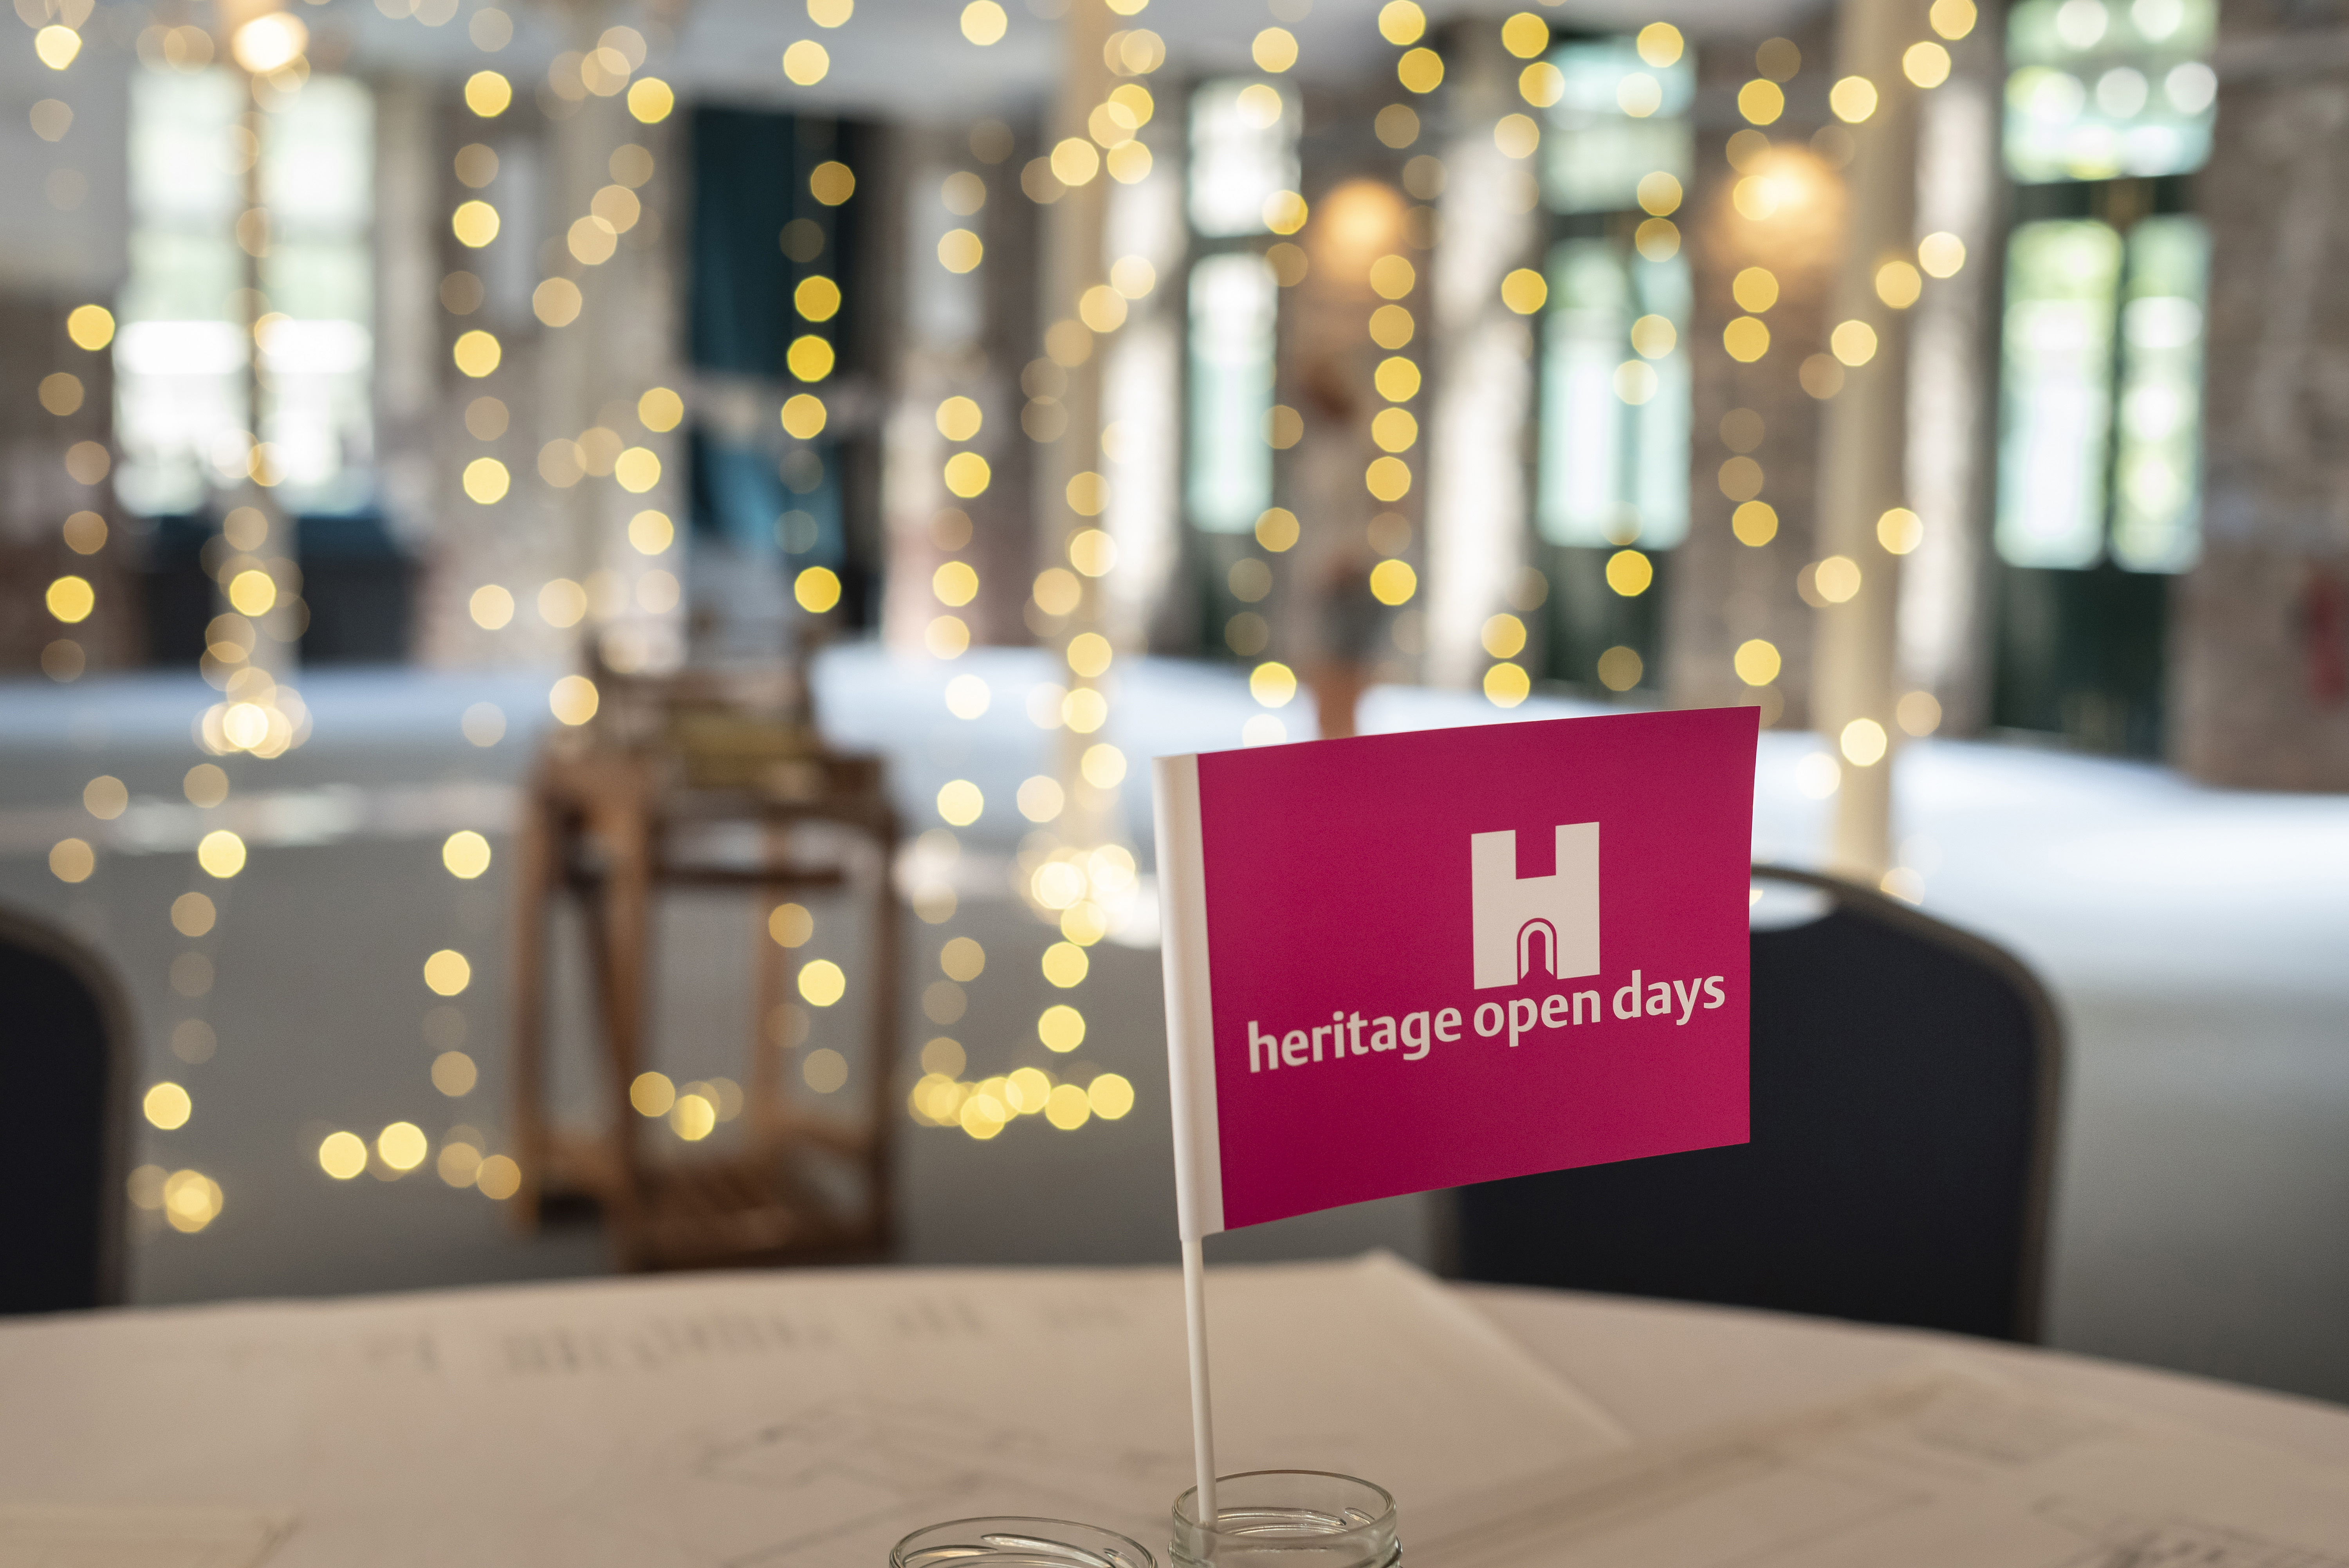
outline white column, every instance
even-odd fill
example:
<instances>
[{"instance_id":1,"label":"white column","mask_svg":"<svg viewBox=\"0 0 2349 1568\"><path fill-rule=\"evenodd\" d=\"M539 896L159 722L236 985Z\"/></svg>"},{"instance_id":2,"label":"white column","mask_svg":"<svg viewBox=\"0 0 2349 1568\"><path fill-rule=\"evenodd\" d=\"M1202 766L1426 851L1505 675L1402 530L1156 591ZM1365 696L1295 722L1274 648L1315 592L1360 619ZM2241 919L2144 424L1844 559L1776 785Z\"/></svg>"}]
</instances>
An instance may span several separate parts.
<instances>
[{"instance_id":1,"label":"white column","mask_svg":"<svg viewBox=\"0 0 2349 1568\"><path fill-rule=\"evenodd\" d=\"M1506 157L1495 144L1493 128L1510 107L1513 64L1479 26L1458 69L1452 107L1458 137L1442 154L1446 174L1432 285L1433 317L1424 337L1433 349L1425 519L1427 675L1433 684L1474 688L1485 663L1480 630L1522 566L1528 512L1525 466L1526 434L1534 407L1531 328L1502 303L1501 282L1510 271L1531 264L1537 236L1537 193L1527 164Z\"/></svg>"},{"instance_id":2,"label":"white column","mask_svg":"<svg viewBox=\"0 0 2349 1568\"><path fill-rule=\"evenodd\" d=\"M1882 303L1875 288L1876 270L1888 259L1913 258L1918 94L1902 74L1902 51L1926 36L1920 14L1898 0L1845 0L1839 16L1836 77L1865 77L1879 95L1874 112L1852 130L1857 150L1847 172L1850 196L1848 247L1830 319L1865 325L1876 337L1873 354L1847 371L1845 383L1824 411L1817 536L1822 559L1842 556L1857 565L1860 586L1847 601L1823 607L1813 670L1813 721L1840 756L1842 771L1827 859L1829 869L1874 885L1889 864L1891 738L1897 735L1895 661L1900 559L1879 544L1876 524L1888 509L1906 505L1909 364L1907 315Z\"/></svg>"}]
</instances>

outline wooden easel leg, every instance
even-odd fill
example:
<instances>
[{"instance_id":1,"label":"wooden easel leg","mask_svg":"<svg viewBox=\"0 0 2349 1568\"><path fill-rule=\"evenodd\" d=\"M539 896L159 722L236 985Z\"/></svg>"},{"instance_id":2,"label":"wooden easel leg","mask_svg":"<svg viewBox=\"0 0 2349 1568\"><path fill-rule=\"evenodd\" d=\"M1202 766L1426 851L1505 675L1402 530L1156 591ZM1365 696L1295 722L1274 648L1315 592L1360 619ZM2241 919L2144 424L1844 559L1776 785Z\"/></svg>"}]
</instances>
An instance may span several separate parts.
<instances>
[{"instance_id":1,"label":"wooden easel leg","mask_svg":"<svg viewBox=\"0 0 2349 1568\"><path fill-rule=\"evenodd\" d=\"M598 821L608 858L608 873L602 890L600 928L593 950L603 974L611 1137L616 1179L611 1220L623 1269L646 1267L650 1251L648 1197L636 1114L629 1096L634 1081L643 1069L649 970L651 961L650 902L653 846L649 803L641 791L628 790L626 799L608 799Z\"/></svg>"},{"instance_id":2,"label":"wooden easel leg","mask_svg":"<svg viewBox=\"0 0 2349 1568\"><path fill-rule=\"evenodd\" d=\"M512 1207L514 1220L525 1229L534 1229L540 1219L551 1140L545 1096L546 966L553 885L559 858L560 815L542 777L531 784L516 835L516 898L512 930L510 1058L514 1142L522 1181Z\"/></svg>"}]
</instances>

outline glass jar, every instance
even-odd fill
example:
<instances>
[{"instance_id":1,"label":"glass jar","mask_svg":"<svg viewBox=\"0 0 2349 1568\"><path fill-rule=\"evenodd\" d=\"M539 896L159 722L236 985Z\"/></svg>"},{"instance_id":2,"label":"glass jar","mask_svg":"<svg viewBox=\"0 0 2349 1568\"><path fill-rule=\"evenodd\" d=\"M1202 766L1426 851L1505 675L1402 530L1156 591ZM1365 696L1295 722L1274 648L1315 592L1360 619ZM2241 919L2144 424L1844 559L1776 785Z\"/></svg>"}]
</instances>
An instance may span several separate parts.
<instances>
[{"instance_id":1,"label":"glass jar","mask_svg":"<svg viewBox=\"0 0 2349 1568\"><path fill-rule=\"evenodd\" d=\"M1178 1496L1174 1508L1171 1560L1176 1568L1393 1568L1402 1559L1393 1497L1374 1484L1345 1475L1310 1470L1264 1470L1217 1478L1216 1521L1204 1524L1198 1518L1195 1487Z\"/></svg>"},{"instance_id":2,"label":"glass jar","mask_svg":"<svg viewBox=\"0 0 2349 1568\"><path fill-rule=\"evenodd\" d=\"M1031 1517L996 1516L967 1519L933 1525L908 1534L891 1550L890 1568L1157 1568L1152 1554L1129 1538L1081 1522Z\"/></svg>"}]
</instances>

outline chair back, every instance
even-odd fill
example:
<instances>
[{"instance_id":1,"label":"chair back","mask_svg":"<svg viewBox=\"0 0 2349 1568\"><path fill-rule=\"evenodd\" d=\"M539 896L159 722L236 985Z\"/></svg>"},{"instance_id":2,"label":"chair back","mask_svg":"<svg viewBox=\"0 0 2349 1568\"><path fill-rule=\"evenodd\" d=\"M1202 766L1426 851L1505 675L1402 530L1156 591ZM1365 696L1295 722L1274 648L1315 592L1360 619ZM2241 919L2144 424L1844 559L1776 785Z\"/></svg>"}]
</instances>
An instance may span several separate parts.
<instances>
[{"instance_id":1,"label":"chair back","mask_svg":"<svg viewBox=\"0 0 2349 1568\"><path fill-rule=\"evenodd\" d=\"M5 1027L0 1027L0 1191L10 1195L0 1208L0 1314L50 1312L112 1304L121 1301L128 1158L129 1012L119 988L99 959L66 933L17 912L0 909L0 1005L5 1005Z\"/></svg>"},{"instance_id":2,"label":"chair back","mask_svg":"<svg viewBox=\"0 0 2349 1568\"><path fill-rule=\"evenodd\" d=\"M1455 1261L1468 1279L1588 1289L1805 1313L2030 1342L2038 1336L2050 1171L2061 1066L2060 1026L2045 992L2020 962L2001 950L1871 890L1808 873L1756 867L1756 888L1811 889L1826 912L1805 923L1751 935L1751 1141L1746 1145L1550 1173L1460 1189Z\"/></svg>"}]
</instances>

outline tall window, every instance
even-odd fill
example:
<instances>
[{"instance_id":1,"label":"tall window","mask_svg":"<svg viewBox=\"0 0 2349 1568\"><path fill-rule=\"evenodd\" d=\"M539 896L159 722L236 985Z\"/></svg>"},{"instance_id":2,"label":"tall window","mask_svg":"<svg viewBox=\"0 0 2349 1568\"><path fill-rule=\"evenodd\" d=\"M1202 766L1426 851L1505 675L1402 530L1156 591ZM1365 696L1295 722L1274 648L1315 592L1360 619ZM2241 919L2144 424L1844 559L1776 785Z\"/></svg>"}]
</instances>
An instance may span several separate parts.
<instances>
[{"instance_id":1,"label":"tall window","mask_svg":"<svg viewBox=\"0 0 2349 1568\"><path fill-rule=\"evenodd\" d=\"M1606 238L1564 240L1550 253L1549 304L1544 323L1542 408L1537 524L1543 538L1555 545L1582 546L1640 545L1643 548L1667 549L1685 538L1689 519L1690 369L1683 339L1691 304L1688 270L1679 255L1651 262Z\"/></svg>"},{"instance_id":2,"label":"tall window","mask_svg":"<svg viewBox=\"0 0 2349 1568\"><path fill-rule=\"evenodd\" d=\"M2057 732L2091 749L2151 755L2160 753L2168 576L2192 566L2200 553L2199 462L2209 240L2203 223L2188 210L2187 179L2209 155L2217 78L2203 59L2216 26L2216 0L2020 0L2007 15L2008 74L2003 142L2017 222L2009 237L2001 362L2001 415L1993 542L2001 562L1992 720L2002 725Z\"/></svg>"},{"instance_id":3,"label":"tall window","mask_svg":"<svg viewBox=\"0 0 2349 1568\"><path fill-rule=\"evenodd\" d=\"M1194 525L1212 533L1246 534L1273 501L1272 449L1266 440L1266 424L1273 404L1276 283L1268 265L1251 250L1210 254L1192 268L1189 296L1189 456L1186 500Z\"/></svg>"},{"instance_id":4,"label":"tall window","mask_svg":"<svg viewBox=\"0 0 2349 1568\"><path fill-rule=\"evenodd\" d=\"M2010 237L2002 370L2002 414L1995 544L2002 560L2023 567L2083 568L2107 560L2129 571L2177 572L2199 557L2198 461L2208 237L2199 218L2159 209L2183 195L2168 179L2199 169L2209 151L2216 76L2201 59L2216 22L2212 0L2024 0L2010 13L2005 154L2011 173L2028 186L2018 204L2027 211L2077 210L2019 223ZM2116 199L2116 181L2151 193Z\"/></svg>"},{"instance_id":5,"label":"tall window","mask_svg":"<svg viewBox=\"0 0 2349 1568\"><path fill-rule=\"evenodd\" d=\"M1271 233L1279 200L1299 184L1298 106L1275 85L1246 78L1208 81L1193 93L1190 105L1188 208L1193 232L1204 242L1189 273L1185 506L1194 525L1206 533L1247 534L1274 500L1274 469L1266 430L1273 408L1278 285L1271 266L1257 248L1257 238Z\"/></svg>"},{"instance_id":6,"label":"tall window","mask_svg":"<svg viewBox=\"0 0 2349 1568\"><path fill-rule=\"evenodd\" d=\"M2095 219L2039 221L2018 226L2010 242L2003 382L2004 414L1995 543L2002 557L2015 566L2080 568L2107 558L2128 570L2174 572L2191 566L2199 554L2199 438L2207 232L2194 216L2177 214L2140 218L2124 234Z\"/></svg>"},{"instance_id":7,"label":"tall window","mask_svg":"<svg viewBox=\"0 0 2349 1568\"><path fill-rule=\"evenodd\" d=\"M1540 325L1540 379L1535 518L1556 592L1547 621L1550 669L1560 676L1625 690L1654 663L1664 572L1649 556L1678 545L1689 533L1692 380L1686 341L1692 297L1689 266L1672 220L1692 165L1693 63L1677 49L1663 66L1643 57L1632 38L1568 42L1550 52L1550 130L1540 145L1542 186L1553 239L1544 265L1548 290ZM1637 570L1606 569L1612 552L1635 547Z\"/></svg>"},{"instance_id":8,"label":"tall window","mask_svg":"<svg viewBox=\"0 0 2349 1568\"><path fill-rule=\"evenodd\" d=\"M317 77L261 117L257 140L244 121L245 91L231 71L141 71L133 80L130 136L131 267L119 311L124 325L116 345L119 439L125 454L117 488L127 506L149 515L201 511L212 489L241 485L251 471L253 441L268 443L267 467L289 509L339 511L363 503L371 484L372 275L367 235L372 213L372 105L364 87L347 79ZM246 250L255 252L259 301L244 298ZM248 215L245 180L258 161L260 204ZM249 395L249 375L261 391L257 430Z\"/></svg>"}]
</instances>

